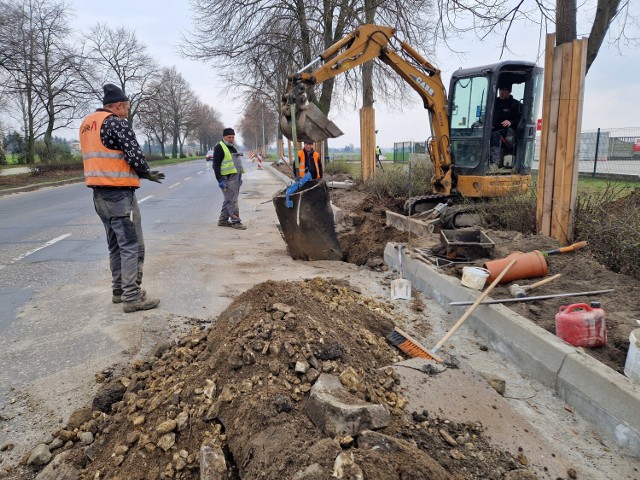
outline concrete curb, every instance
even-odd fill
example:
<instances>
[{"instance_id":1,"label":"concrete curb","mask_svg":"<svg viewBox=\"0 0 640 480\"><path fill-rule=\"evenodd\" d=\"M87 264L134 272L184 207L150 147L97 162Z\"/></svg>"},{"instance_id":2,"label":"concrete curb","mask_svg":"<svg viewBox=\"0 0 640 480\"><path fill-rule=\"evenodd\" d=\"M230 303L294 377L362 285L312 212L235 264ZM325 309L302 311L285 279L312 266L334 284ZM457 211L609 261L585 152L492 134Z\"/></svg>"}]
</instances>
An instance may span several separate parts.
<instances>
[{"instance_id":1,"label":"concrete curb","mask_svg":"<svg viewBox=\"0 0 640 480\"><path fill-rule=\"evenodd\" d=\"M640 459L640 387L621 375L584 353L581 349L570 345L503 305L485 305L477 308L467 321L467 326L490 344L492 348L520 367L523 371L554 391L559 397L631 455ZM451 301L474 300L478 297L471 290L461 286L459 280L439 273L436 268L403 253L403 278L410 280L414 287L435 299L442 306L447 307ZM385 263L392 268L399 269L398 253L393 243L388 243L384 252ZM467 307L448 307L452 314L461 316Z\"/></svg>"}]
</instances>

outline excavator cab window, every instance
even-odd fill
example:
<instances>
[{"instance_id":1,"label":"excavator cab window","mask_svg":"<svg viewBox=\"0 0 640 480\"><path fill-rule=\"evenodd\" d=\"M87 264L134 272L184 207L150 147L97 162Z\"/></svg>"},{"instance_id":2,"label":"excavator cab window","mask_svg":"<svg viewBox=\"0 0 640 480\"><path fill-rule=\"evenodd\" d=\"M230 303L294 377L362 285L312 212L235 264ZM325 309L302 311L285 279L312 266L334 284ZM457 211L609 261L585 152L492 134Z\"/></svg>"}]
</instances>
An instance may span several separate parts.
<instances>
[{"instance_id":1,"label":"excavator cab window","mask_svg":"<svg viewBox=\"0 0 640 480\"><path fill-rule=\"evenodd\" d=\"M511 86L511 96L520 103L520 120L507 131L501 144L499 167L499 174L528 174L532 163L535 145L536 119L538 114L542 81L542 69L530 62L506 61L495 64L459 70L452 75L449 95L450 137L454 173L457 177L469 175L486 175L489 170L495 107L501 85Z\"/></svg>"},{"instance_id":2,"label":"excavator cab window","mask_svg":"<svg viewBox=\"0 0 640 480\"><path fill-rule=\"evenodd\" d=\"M450 126L452 150L457 167L472 167L477 166L482 154L487 99L489 92L489 78L482 76L468 78L461 78L455 84L450 107Z\"/></svg>"}]
</instances>

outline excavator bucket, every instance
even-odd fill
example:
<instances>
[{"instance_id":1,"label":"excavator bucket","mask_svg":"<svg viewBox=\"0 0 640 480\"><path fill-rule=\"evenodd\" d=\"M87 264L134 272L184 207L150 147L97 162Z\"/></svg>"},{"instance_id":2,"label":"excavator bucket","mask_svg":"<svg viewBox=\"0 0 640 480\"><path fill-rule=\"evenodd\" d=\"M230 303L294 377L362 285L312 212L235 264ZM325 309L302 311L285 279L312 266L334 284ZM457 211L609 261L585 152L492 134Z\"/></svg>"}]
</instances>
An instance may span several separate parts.
<instances>
[{"instance_id":1,"label":"excavator bucket","mask_svg":"<svg viewBox=\"0 0 640 480\"><path fill-rule=\"evenodd\" d=\"M285 241L290 256L295 260L342 260L342 252L335 229L333 213L330 204L327 187L325 181L313 181L299 182L279 192L273 197L273 201L280 225L282 235Z\"/></svg>"},{"instance_id":2,"label":"excavator bucket","mask_svg":"<svg viewBox=\"0 0 640 480\"><path fill-rule=\"evenodd\" d=\"M331 138L335 138L340 136L344 133L332 122L327 117L314 103L306 102L296 107L295 115L296 139L293 138L292 123L291 106L285 103L282 107L281 112L280 124L283 134L291 140L319 142Z\"/></svg>"}]
</instances>

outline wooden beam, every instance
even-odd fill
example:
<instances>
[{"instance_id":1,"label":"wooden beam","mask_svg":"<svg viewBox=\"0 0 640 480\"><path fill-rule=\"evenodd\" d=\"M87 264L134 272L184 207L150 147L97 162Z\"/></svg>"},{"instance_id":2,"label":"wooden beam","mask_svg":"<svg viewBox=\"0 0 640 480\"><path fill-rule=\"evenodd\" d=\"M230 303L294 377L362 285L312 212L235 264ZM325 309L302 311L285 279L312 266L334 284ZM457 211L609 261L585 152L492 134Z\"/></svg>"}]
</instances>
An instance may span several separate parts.
<instances>
[{"instance_id":1,"label":"wooden beam","mask_svg":"<svg viewBox=\"0 0 640 480\"><path fill-rule=\"evenodd\" d=\"M548 34L546 37L543 96L542 107L542 123L540 153L537 189L537 208L536 213L537 229L541 234L543 230L549 229L548 224L543 229L543 213L546 207L547 215L550 211L550 206L544 204L545 194L545 184L544 180L547 169L547 145L549 137L550 123L550 103L552 83L553 57L553 53L555 45L555 34Z\"/></svg>"},{"instance_id":2,"label":"wooden beam","mask_svg":"<svg viewBox=\"0 0 640 480\"><path fill-rule=\"evenodd\" d=\"M360 111L360 123L361 145L361 169L363 181L367 181L374 176L375 172L375 111L373 107L362 107Z\"/></svg>"}]
</instances>

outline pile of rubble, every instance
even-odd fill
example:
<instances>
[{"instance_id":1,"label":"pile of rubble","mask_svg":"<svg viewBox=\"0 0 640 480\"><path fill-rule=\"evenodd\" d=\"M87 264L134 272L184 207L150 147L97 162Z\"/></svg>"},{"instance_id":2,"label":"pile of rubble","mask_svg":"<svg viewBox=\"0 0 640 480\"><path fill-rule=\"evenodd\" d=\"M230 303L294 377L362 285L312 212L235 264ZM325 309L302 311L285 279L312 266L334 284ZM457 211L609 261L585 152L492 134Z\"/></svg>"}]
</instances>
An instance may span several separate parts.
<instances>
[{"instance_id":1,"label":"pile of rubble","mask_svg":"<svg viewBox=\"0 0 640 480\"><path fill-rule=\"evenodd\" d=\"M138 360L121 371L105 371L97 376L102 386L92 405L75 411L64 428L54 433L48 443L37 446L7 478L68 479L294 479L298 480L418 478L441 479L502 478L517 479L536 478L526 467L526 459L516 458L494 447L483 437L481 424L463 425L438 417L436 412L408 412L392 364L404 358L385 338L402 319L391 306L366 297L341 280L314 279L300 282L265 282L240 295L209 329L197 328L176 342L158 346L151 357Z\"/></svg>"}]
</instances>

